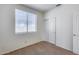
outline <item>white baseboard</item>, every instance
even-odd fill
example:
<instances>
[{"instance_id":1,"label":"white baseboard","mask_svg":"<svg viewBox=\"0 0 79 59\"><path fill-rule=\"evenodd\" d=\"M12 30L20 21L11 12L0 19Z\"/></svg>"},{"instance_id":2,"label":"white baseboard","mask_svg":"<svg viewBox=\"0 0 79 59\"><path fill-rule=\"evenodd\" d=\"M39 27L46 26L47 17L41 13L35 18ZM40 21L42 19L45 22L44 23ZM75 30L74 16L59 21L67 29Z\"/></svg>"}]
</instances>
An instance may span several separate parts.
<instances>
[{"instance_id":1,"label":"white baseboard","mask_svg":"<svg viewBox=\"0 0 79 59\"><path fill-rule=\"evenodd\" d=\"M23 46L13 49L6 51L6 50L1 53L0 54L1 55L5 55L3 54L10 53L11 52L22 48L25 47L35 44L39 42L41 42L41 40L39 41L33 42L25 45L24 43L24 46Z\"/></svg>"}]
</instances>

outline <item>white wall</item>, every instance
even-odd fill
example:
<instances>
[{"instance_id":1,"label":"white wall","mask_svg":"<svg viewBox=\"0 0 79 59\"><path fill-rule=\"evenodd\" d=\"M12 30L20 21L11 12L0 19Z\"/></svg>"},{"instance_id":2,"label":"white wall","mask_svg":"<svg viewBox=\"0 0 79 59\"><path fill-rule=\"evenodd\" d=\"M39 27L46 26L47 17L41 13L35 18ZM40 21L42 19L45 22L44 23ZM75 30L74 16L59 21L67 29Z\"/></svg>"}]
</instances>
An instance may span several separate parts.
<instances>
[{"instance_id":1,"label":"white wall","mask_svg":"<svg viewBox=\"0 0 79 59\"><path fill-rule=\"evenodd\" d=\"M56 45L64 48L72 51L73 47L73 16L74 12L79 12L79 5L73 4L74 5L70 5L66 4L67 5L62 5L58 7L56 7L56 8L52 10L47 12L45 15L45 19L52 19L52 17L56 17Z\"/></svg>"},{"instance_id":2,"label":"white wall","mask_svg":"<svg viewBox=\"0 0 79 59\"><path fill-rule=\"evenodd\" d=\"M41 36L43 29L43 14L41 12L35 11L22 5L10 5L6 4L8 5L5 4L1 5L0 3L0 54L2 54L15 50L29 45L32 44L39 42L43 40L42 38L42 34ZM15 8L21 9L27 11L34 13L36 13L38 15L37 24L37 32L35 33L28 33L17 35L15 33L15 29L14 31L15 27L14 28L15 25Z\"/></svg>"}]
</instances>

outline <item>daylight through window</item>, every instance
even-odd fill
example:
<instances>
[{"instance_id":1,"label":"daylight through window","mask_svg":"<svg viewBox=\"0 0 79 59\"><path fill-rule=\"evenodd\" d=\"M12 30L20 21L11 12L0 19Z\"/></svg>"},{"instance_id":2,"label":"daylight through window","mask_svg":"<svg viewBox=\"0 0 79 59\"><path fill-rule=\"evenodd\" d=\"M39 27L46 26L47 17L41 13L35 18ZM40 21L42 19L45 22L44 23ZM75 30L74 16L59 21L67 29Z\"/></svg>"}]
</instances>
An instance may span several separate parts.
<instances>
[{"instance_id":1,"label":"daylight through window","mask_svg":"<svg viewBox=\"0 0 79 59\"><path fill-rule=\"evenodd\" d=\"M15 9L15 32L17 33L21 33L25 32L23 33L28 32L36 32L37 30L36 26L37 24L36 25L37 21L37 15L32 13L27 12L17 9Z\"/></svg>"}]
</instances>

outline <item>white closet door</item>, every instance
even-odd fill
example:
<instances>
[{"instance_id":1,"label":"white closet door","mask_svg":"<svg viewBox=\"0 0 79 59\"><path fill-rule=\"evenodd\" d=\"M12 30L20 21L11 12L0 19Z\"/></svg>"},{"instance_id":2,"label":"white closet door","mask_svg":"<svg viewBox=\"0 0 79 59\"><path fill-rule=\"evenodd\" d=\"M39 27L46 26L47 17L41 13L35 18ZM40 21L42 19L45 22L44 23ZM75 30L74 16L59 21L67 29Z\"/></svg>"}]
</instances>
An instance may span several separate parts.
<instances>
[{"instance_id":1,"label":"white closet door","mask_svg":"<svg viewBox=\"0 0 79 59\"><path fill-rule=\"evenodd\" d=\"M79 54L79 13L74 13L74 14L73 18L74 16L73 21L73 52Z\"/></svg>"},{"instance_id":2,"label":"white closet door","mask_svg":"<svg viewBox=\"0 0 79 59\"><path fill-rule=\"evenodd\" d=\"M48 37L48 41L51 42L55 44L56 42L56 18L54 17L51 18L46 21L46 25L47 33L49 34L46 34L50 37Z\"/></svg>"}]
</instances>

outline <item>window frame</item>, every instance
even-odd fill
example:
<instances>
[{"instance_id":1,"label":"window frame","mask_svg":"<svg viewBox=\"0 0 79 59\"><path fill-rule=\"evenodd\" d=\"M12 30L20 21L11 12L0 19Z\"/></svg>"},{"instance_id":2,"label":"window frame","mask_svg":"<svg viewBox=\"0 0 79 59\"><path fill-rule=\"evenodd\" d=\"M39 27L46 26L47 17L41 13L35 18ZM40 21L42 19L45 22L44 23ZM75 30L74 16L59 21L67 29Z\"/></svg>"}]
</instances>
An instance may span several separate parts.
<instances>
[{"instance_id":1,"label":"window frame","mask_svg":"<svg viewBox=\"0 0 79 59\"><path fill-rule=\"evenodd\" d=\"M30 33L36 33L37 31L37 14L30 12L20 9L15 9L15 33L17 34ZM27 27L27 31L25 32L16 32L16 10L19 10L27 13L27 14L31 13L29 14L34 14L36 16L35 21L35 31L33 31L29 32L28 29L29 25L28 27L28 19L29 21L28 16L26 16L27 18L26 22L27 21L26 25Z\"/></svg>"}]
</instances>

